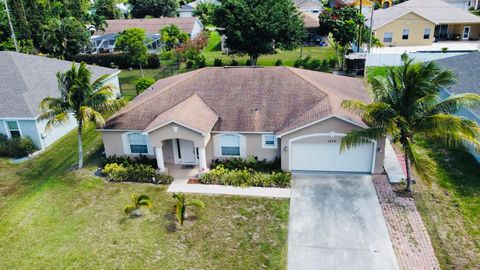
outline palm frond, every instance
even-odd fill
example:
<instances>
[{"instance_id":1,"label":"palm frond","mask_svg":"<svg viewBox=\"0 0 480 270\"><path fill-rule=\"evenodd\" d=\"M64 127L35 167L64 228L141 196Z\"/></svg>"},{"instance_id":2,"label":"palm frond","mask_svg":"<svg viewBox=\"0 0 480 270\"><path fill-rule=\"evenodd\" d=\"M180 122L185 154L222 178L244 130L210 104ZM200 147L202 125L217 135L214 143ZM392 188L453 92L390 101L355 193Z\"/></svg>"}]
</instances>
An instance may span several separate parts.
<instances>
[{"instance_id":1,"label":"palm frond","mask_svg":"<svg viewBox=\"0 0 480 270\"><path fill-rule=\"evenodd\" d=\"M437 114L453 114L459 111L460 109L465 108L467 109L480 107L480 95L472 93L466 93L462 94L454 95L437 103L429 109L427 113L430 115Z\"/></svg>"},{"instance_id":2,"label":"palm frond","mask_svg":"<svg viewBox=\"0 0 480 270\"><path fill-rule=\"evenodd\" d=\"M86 123L90 122L91 121L95 122L95 123L97 127L101 127L105 125L105 120L100 112L97 111L92 108L86 106L82 106L80 109L80 116L83 122Z\"/></svg>"},{"instance_id":3,"label":"palm frond","mask_svg":"<svg viewBox=\"0 0 480 270\"><path fill-rule=\"evenodd\" d=\"M367 108L368 104L362 101L358 100L344 100L341 104L342 107L354 113L356 113L360 115L362 115Z\"/></svg>"},{"instance_id":4,"label":"palm frond","mask_svg":"<svg viewBox=\"0 0 480 270\"><path fill-rule=\"evenodd\" d=\"M51 114L51 112L47 112L49 113L42 113L40 116L41 119L49 119L47 122L45 129L48 130L55 127L59 127L68 122L70 118L70 116L68 112L59 112L56 114Z\"/></svg>"},{"instance_id":5,"label":"palm frond","mask_svg":"<svg viewBox=\"0 0 480 270\"><path fill-rule=\"evenodd\" d=\"M153 206L152 202L149 196L145 195L141 195L136 198L137 204L137 205L142 206L146 206L144 207L151 208Z\"/></svg>"},{"instance_id":6,"label":"palm frond","mask_svg":"<svg viewBox=\"0 0 480 270\"><path fill-rule=\"evenodd\" d=\"M200 201L202 200L195 199L193 199L189 201L186 205L187 206L195 206L199 208L204 208L205 206L204 202Z\"/></svg>"},{"instance_id":7,"label":"palm frond","mask_svg":"<svg viewBox=\"0 0 480 270\"><path fill-rule=\"evenodd\" d=\"M353 131L348 134L342 138L340 146L340 151L344 151L347 149L366 144L371 143L371 141L386 136L385 128L378 127L376 128L368 128L366 129Z\"/></svg>"},{"instance_id":8,"label":"palm frond","mask_svg":"<svg viewBox=\"0 0 480 270\"><path fill-rule=\"evenodd\" d=\"M410 163L415 170L418 175L428 182L430 182L435 179L438 170L438 166L436 162L431 158L425 150L411 142L412 141L407 141L406 153L410 160Z\"/></svg>"},{"instance_id":9,"label":"palm frond","mask_svg":"<svg viewBox=\"0 0 480 270\"><path fill-rule=\"evenodd\" d=\"M134 205L127 205L126 207L125 205L124 212L125 214L129 214L133 212L133 211L137 209Z\"/></svg>"}]
</instances>

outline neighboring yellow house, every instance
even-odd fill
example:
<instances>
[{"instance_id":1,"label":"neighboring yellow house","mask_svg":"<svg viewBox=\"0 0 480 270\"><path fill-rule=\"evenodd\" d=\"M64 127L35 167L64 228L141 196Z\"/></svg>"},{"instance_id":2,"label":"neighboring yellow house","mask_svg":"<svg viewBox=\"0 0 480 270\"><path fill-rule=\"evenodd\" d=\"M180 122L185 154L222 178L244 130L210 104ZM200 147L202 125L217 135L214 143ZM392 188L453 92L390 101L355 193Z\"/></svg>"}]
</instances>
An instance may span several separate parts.
<instances>
[{"instance_id":1,"label":"neighboring yellow house","mask_svg":"<svg viewBox=\"0 0 480 270\"><path fill-rule=\"evenodd\" d=\"M367 26L371 25L375 36L386 46L422 46L431 45L434 41L445 40L476 40L480 39L480 17L474 15L469 12L451 5L439 0L411 0L386 9L375 10L373 14L373 21L367 20Z\"/></svg>"}]
</instances>

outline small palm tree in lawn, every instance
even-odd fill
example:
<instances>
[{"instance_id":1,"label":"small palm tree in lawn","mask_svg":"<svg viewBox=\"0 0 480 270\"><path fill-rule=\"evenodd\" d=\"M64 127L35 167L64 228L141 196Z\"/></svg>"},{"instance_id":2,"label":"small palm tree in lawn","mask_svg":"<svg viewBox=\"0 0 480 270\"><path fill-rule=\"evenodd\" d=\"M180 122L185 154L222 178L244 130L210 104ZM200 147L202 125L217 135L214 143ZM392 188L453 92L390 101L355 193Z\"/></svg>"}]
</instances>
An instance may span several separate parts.
<instances>
[{"instance_id":1,"label":"small palm tree in lawn","mask_svg":"<svg viewBox=\"0 0 480 270\"><path fill-rule=\"evenodd\" d=\"M186 198L184 194L178 193L179 194L174 193L173 196L177 201L178 202L174 205L176 214L177 221L178 221L180 225L183 225L184 220L187 218L187 212L186 214L187 207L191 206L195 206L199 208L204 208L205 206L203 202L199 200L195 199L189 200L191 201L186 201Z\"/></svg>"},{"instance_id":2,"label":"small palm tree in lawn","mask_svg":"<svg viewBox=\"0 0 480 270\"><path fill-rule=\"evenodd\" d=\"M116 99L113 86L103 84L109 75L103 75L93 82L91 82L91 72L87 69L86 64L82 62L78 67L73 63L71 69L63 73L60 72L56 74L60 93L60 97L48 97L43 99L40 104L42 112L40 116L41 120L48 120L46 127L47 129L59 126L67 122L72 115L75 119L78 125L78 168L81 169L83 165L82 133L84 126L93 121L99 127L103 126L105 122L102 113L112 112L118 110L125 102L120 99Z\"/></svg>"},{"instance_id":3,"label":"small palm tree in lawn","mask_svg":"<svg viewBox=\"0 0 480 270\"><path fill-rule=\"evenodd\" d=\"M152 201L149 196L145 195L139 195L133 194L131 197L132 201L132 205L128 205L124 208L124 212L128 215L137 217L141 216L141 213L140 208L143 207L151 208L153 206Z\"/></svg>"},{"instance_id":4,"label":"small palm tree in lawn","mask_svg":"<svg viewBox=\"0 0 480 270\"><path fill-rule=\"evenodd\" d=\"M406 191L411 192L412 172L412 165L420 176L426 179L435 174L436 170L434 161L428 157L424 151L416 145L416 140L421 137L426 138L450 148L463 148L467 145L472 145L480 152L479 131L479 126L473 121L454 115L459 109L480 106L480 96L472 93L453 95L444 100L440 100L440 92L455 83L455 76L451 71L440 69L434 62L424 63L414 63L405 53L402 57L402 66L387 68L386 76L377 76L371 80L373 96L373 102L368 104L357 100L344 100L342 106L350 111L358 113L371 128L351 132L344 137L341 142L341 149L343 150L370 142L370 140L388 136L395 143L400 143L406 161L407 177Z\"/></svg>"}]
</instances>

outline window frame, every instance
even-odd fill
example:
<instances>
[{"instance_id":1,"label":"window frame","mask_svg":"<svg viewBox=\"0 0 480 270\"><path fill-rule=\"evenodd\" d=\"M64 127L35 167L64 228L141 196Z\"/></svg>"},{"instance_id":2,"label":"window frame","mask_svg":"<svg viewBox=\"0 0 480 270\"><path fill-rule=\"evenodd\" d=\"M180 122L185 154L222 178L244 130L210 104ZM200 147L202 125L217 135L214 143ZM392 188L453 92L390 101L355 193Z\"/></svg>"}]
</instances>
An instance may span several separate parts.
<instances>
[{"instance_id":1,"label":"window frame","mask_svg":"<svg viewBox=\"0 0 480 270\"><path fill-rule=\"evenodd\" d=\"M149 138L148 135L144 134L141 132L129 132L123 134L123 138L124 150L125 154L130 155L138 155L136 156L145 155L153 155L153 152L149 142ZM132 152L131 146L132 144L130 144L129 135L131 135L132 134L138 134L144 136L145 136L146 142L147 152L145 153L136 153ZM141 145L139 144L133 144L135 145Z\"/></svg>"},{"instance_id":2,"label":"window frame","mask_svg":"<svg viewBox=\"0 0 480 270\"><path fill-rule=\"evenodd\" d=\"M409 40L409 37L410 31L407 27L406 29L403 29L402 32L402 40ZM406 35L405 33L406 31Z\"/></svg>"},{"instance_id":3,"label":"window frame","mask_svg":"<svg viewBox=\"0 0 480 270\"><path fill-rule=\"evenodd\" d=\"M12 131L18 131L19 135L19 138L23 137L23 133L20 127L19 121L17 120L12 120L14 119L9 120L7 119L3 119L4 124L7 135L9 139L13 139L13 137L11 133L12 130L11 130L7 122L15 122L17 126L17 129L15 129Z\"/></svg>"},{"instance_id":4,"label":"window frame","mask_svg":"<svg viewBox=\"0 0 480 270\"><path fill-rule=\"evenodd\" d=\"M271 133L273 134L262 134L262 148L267 149L277 149L278 147L278 139L275 134ZM267 142L267 138L271 136L273 136L273 140L274 144L273 145L265 143Z\"/></svg>"},{"instance_id":5,"label":"window frame","mask_svg":"<svg viewBox=\"0 0 480 270\"><path fill-rule=\"evenodd\" d=\"M393 32L383 32L383 43L392 43L393 41ZM386 35L387 33L390 34L389 41L386 41Z\"/></svg>"},{"instance_id":6,"label":"window frame","mask_svg":"<svg viewBox=\"0 0 480 270\"><path fill-rule=\"evenodd\" d=\"M423 39L425 40L429 40L431 37L431 32L432 32L431 28L425 28L423 34ZM428 34L426 34L426 32L428 29Z\"/></svg>"},{"instance_id":7,"label":"window frame","mask_svg":"<svg viewBox=\"0 0 480 270\"><path fill-rule=\"evenodd\" d=\"M220 152L220 155L223 157L241 157L241 139L239 135L235 134L224 134L219 137L219 139L218 144ZM234 137L236 138L238 142L238 146L226 145L224 146L222 143L222 139L226 137ZM223 149L224 147L237 148L238 148L238 155L224 154Z\"/></svg>"}]
</instances>

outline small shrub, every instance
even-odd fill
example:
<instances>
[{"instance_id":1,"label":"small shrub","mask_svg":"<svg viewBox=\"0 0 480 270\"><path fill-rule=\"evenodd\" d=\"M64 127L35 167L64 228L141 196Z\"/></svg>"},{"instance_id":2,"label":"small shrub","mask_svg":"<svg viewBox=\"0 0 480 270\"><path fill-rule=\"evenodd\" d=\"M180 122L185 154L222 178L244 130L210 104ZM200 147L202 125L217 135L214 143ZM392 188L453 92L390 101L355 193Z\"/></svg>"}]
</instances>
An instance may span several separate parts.
<instances>
[{"instance_id":1,"label":"small shrub","mask_svg":"<svg viewBox=\"0 0 480 270\"><path fill-rule=\"evenodd\" d=\"M242 169L246 168L255 171L266 172L281 171L281 161L279 157L277 157L272 161L267 161L266 159L260 160L255 156L250 156L245 159L241 158L221 159L223 160L216 159L211 162L210 169L215 169L220 165L227 169L233 170L236 169Z\"/></svg>"},{"instance_id":2,"label":"small shrub","mask_svg":"<svg viewBox=\"0 0 480 270\"><path fill-rule=\"evenodd\" d=\"M28 137L22 137L18 138L10 139L4 134L0 134L0 156L16 158L25 157L39 149L34 143L32 139Z\"/></svg>"},{"instance_id":3,"label":"small shrub","mask_svg":"<svg viewBox=\"0 0 480 270\"><path fill-rule=\"evenodd\" d=\"M223 63L221 59L217 58L215 58L214 61L214 66L220 67L223 66Z\"/></svg>"},{"instance_id":4,"label":"small shrub","mask_svg":"<svg viewBox=\"0 0 480 270\"><path fill-rule=\"evenodd\" d=\"M337 60L336 57L331 57L328 59L328 63L329 67L334 68L335 68L337 64Z\"/></svg>"},{"instance_id":5,"label":"small shrub","mask_svg":"<svg viewBox=\"0 0 480 270\"><path fill-rule=\"evenodd\" d=\"M206 60L205 56L202 55L198 55L195 59L195 64L198 68L202 68L206 66Z\"/></svg>"},{"instance_id":6,"label":"small shrub","mask_svg":"<svg viewBox=\"0 0 480 270\"><path fill-rule=\"evenodd\" d=\"M158 168L157 163L155 159L148 158L147 156L143 155L137 156L139 157L132 158L129 156L125 155L119 156L114 155L112 156L106 157L102 160L101 165L101 167L105 167L107 164L112 163L116 163L124 165L126 167L133 164L144 164L149 165L156 169Z\"/></svg>"},{"instance_id":7,"label":"small shrub","mask_svg":"<svg viewBox=\"0 0 480 270\"><path fill-rule=\"evenodd\" d=\"M226 168L222 165L218 165L215 169L212 169L203 175L201 179L201 183L206 184L215 184L239 186L247 186L270 187L290 187L291 174L287 172L274 172L270 173L260 172L245 168L243 169L230 169Z\"/></svg>"},{"instance_id":8,"label":"small shrub","mask_svg":"<svg viewBox=\"0 0 480 270\"><path fill-rule=\"evenodd\" d=\"M124 166L123 164L111 163L112 164L107 164L102 171L107 177L109 181L121 182L127 179L128 174L127 170Z\"/></svg>"},{"instance_id":9,"label":"small shrub","mask_svg":"<svg viewBox=\"0 0 480 270\"><path fill-rule=\"evenodd\" d=\"M132 204L125 206L124 211L125 213L131 217L140 217L142 214L140 210L142 206L149 208L153 207L152 201L149 196L145 195L138 195L134 194L131 196Z\"/></svg>"},{"instance_id":10,"label":"small shrub","mask_svg":"<svg viewBox=\"0 0 480 270\"><path fill-rule=\"evenodd\" d=\"M195 65L194 61L190 60L187 60L186 63L186 68L188 69L192 69Z\"/></svg>"},{"instance_id":11,"label":"small shrub","mask_svg":"<svg viewBox=\"0 0 480 270\"><path fill-rule=\"evenodd\" d=\"M299 58L295 60L294 63L294 67L299 68L302 66L303 66L303 61L304 63L303 59Z\"/></svg>"},{"instance_id":12,"label":"small shrub","mask_svg":"<svg viewBox=\"0 0 480 270\"><path fill-rule=\"evenodd\" d=\"M282 59L277 59L275 63L275 66L283 66L283 63Z\"/></svg>"},{"instance_id":13,"label":"small shrub","mask_svg":"<svg viewBox=\"0 0 480 270\"><path fill-rule=\"evenodd\" d=\"M135 85L137 95L142 92L149 87L155 83L155 79L150 77L146 77L144 78L140 78L136 80Z\"/></svg>"},{"instance_id":14,"label":"small shrub","mask_svg":"<svg viewBox=\"0 0 480 270\"><path fill-rule=\"evenodd\" d=\"M230 66L238 66L239 64L239 62L237 60L233 59L232 59L230 63Z\"/></svg>"},{"instance_id":15,"label":"small shrub","mask_svg":"<svg viewBox=\"0 0 480 270\"><path fill-rule=\"evenodd\" d=\"M187 201L185 195L181 193L178 194L174 193L172 197L176 199L176 204L174 205L175 209L175 213L177 220L180 225L183 225L184 221L187 217L187 207L194 206L198 208L204 208L205 204L201 201L196 199L193 199L189 201Z\"/></svg>"},{"instance_id":16,"label":"small shrub","mask_svg":"<svg viewBox=\"0 0 480 270\"><path fill-rule=\"evenodd\" d=\"M132 182L151 183L158 184L170 184L174 180L172 176L162 173L158 173L154 167L150 165L144 164L135 164L125 165L121 163L109 163L104 166L102 173L106 175L107 180L117 182L121 182L125 181Z\"/></svg>"},{"instance_id":17,"label":"small shrub","mask_svg":"<svg viewBox=\"0 0 480 270\"><path fill-rule=\"evenodd\" d=\"M252 64L250 59L247 59L245 65L247 66L251 66L251 64Z\"/></svg>"},{"instance_id":18,"label":"small shrub","mask_svg":"<svg viewBox=\"0 0 480 270\"><path fill-rule=\"evenodd\" d=\"M161 60L169 60L173 58L175 53L173 52L175 51L170 50L168 51L162 51L159 56Z\"/></svg>"}]
</instances>

